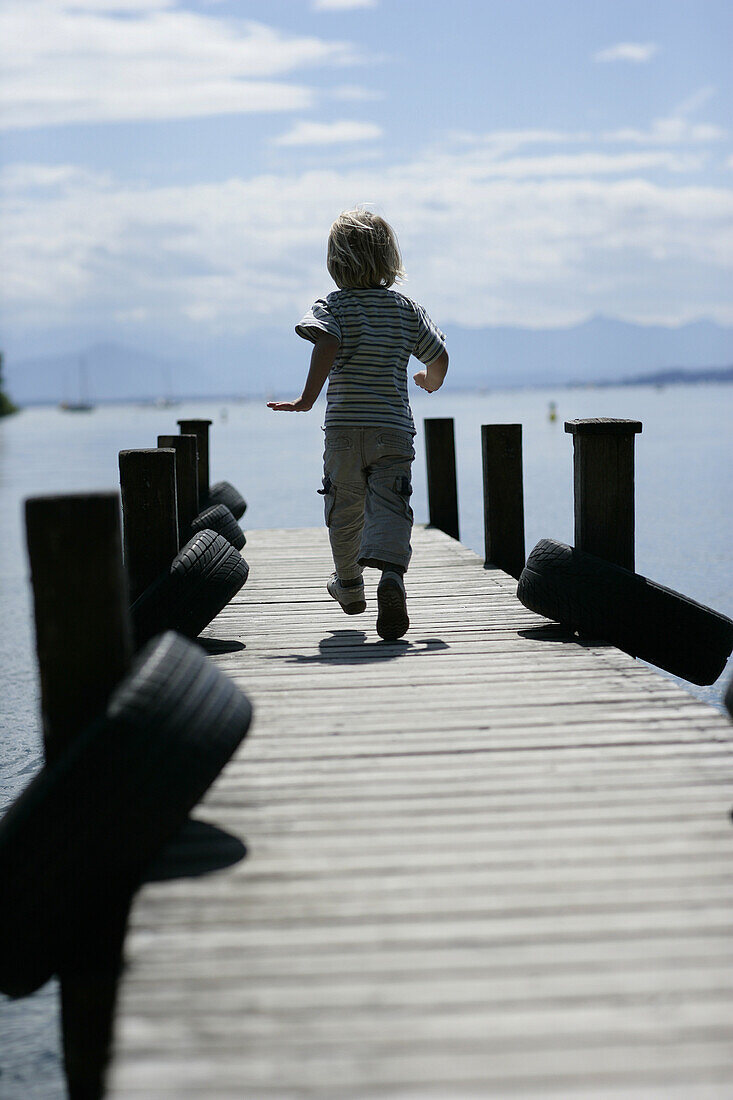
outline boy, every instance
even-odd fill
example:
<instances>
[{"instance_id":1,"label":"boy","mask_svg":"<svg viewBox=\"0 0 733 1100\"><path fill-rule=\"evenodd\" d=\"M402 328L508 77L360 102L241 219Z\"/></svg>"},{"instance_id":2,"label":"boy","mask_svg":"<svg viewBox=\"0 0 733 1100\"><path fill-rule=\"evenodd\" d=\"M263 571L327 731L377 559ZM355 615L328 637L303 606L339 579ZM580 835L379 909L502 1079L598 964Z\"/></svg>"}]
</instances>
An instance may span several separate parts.
<instances>
[{"instance_id":1,"label":"boy","mask_svg":"<svg viewBox=\"0 0 733 1100\"><path fill-rule=\"evenodd\" d=\"M409 626L403 577L411 556L410 538L413 518L410 502L414 428L407 390L407 363L412 353L426 366L412 376L416 384L431 394L443 384L449 362L443 333L435 326L421 306L389 287L405 275L395 234L385 220L365 209L343 212L330 228L326 265L339 290L317 300L296 327L297 334L314 343L309 372L301 397L292 402L268 402L275 411L309 411L328 377L323 493L325 500L325 516L336 571L326 589L348 615L366 610L362 572L366 565L382 570L377 590L378 613L376 630L385 641L403 637Z\"/></svg>"}]
</instances>

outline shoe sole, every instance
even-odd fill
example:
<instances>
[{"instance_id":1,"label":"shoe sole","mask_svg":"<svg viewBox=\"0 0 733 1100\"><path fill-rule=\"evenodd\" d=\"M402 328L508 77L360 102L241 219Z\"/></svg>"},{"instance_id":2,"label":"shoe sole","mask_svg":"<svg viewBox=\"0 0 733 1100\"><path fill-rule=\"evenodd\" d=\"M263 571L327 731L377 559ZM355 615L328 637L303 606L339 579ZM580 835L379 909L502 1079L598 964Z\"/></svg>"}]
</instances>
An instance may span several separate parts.
<instances>
[{"instance_id":1,"label":"shoe sole","mask_svg":"<svg viewBox=\"0 0 733 1100\"><path fill-rule=\"evenodd\" d=\"M363 613L366 609L366 601L362 601L347 606L337 601L347 615L353 615Z\"/></svg>"},{"instance_id":2,"label":"shoe sole","mask_svg":"<svg viewBox=\"0 0 733 1100\"><path fill-rule=\"evenodd\" d=\"M393 641L398 639L406 633L410 625L406 607L406 601L403 589L397 582L387 579L380 582L377 591L378 613L376 628L378 633L384 640Z\"/></svg>"}]
</instances>

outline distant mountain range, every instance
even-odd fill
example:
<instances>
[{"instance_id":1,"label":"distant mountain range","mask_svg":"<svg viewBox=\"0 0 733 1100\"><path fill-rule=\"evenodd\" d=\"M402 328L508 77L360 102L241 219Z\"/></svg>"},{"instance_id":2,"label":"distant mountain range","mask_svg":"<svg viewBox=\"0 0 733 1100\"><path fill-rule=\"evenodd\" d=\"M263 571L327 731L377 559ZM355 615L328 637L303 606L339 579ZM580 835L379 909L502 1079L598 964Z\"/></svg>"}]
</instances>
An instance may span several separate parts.
<instances>
[{"instance_id":1,"label":"distant mountain range","mask_svg":"<svg viewBox=\"0 0 733 1100\"><path fill-rule=\"evenodd\" d=\"M733 329L706 320L675 327L637 325L597 316L580 325L561 329L533 329L514 327L469 328L446 325L451 364L450 386L461 389L483 389L576 384L669 384L681 381L730 381L733 361ZM299 392L307 370L310 347L289 331L276 330L208 344L197 360L188 346L182 354L155 355L110 342L82 348L77 352L23 359L6 357L7 392L18 403L51 402L89 400L95 402L203 397L238 397Z\"/></svg>"},{"instance_id":2,"label":"distant mountain range","mask_svg":"<svg viewBox=\"0 0 733 1100\"><path fill-rule=\"evenodd\" d=\"M501 327L476 330L451 328L446 334L457 385L460 372L462 384L480 387L534 386L599 383L616 384L643 374L679 370L696 371L733 365L733 328L720 326L711 321L700 321L676 327L638 325L603 317L595 317L580 325L559 329L528 329Z\"/></svg>"},{"instance_id":3,"label":"distant mountain range","mask_svg":"<svg viewBox=\"0 0 733 1100\"><path fill-rule=\"evenodd\" d=\"M17 403L62 402L89 401L93 403L126 400L154 400L183 394L194 396L206 394L206 376L194 365L155 356L114 343L99 343L83 349L78 352L32 358L14 362L8 355L6 369L7 389Z\"/></svg>"},{"instance_id":4,"label":"distant mountain range","mask_svg":"<svg viewBox=\"0 0 733 1100\"><path fill-rule=\"evenodd\" d=\"M618 381L605 381L594 384L598 386L632 386L649 385L662 386L680 384L727 383L733 382L733 366L708 369L704 368L696 370L673 369L654 372L640 375Z\"/></svg>"}]
</instances>

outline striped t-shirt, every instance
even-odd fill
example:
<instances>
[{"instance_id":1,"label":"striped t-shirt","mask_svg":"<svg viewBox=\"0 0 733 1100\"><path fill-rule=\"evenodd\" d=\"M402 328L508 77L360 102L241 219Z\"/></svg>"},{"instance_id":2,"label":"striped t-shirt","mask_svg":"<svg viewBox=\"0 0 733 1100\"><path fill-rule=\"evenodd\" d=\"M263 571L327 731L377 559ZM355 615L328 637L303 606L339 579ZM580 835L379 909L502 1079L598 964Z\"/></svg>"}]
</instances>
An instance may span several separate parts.
<instances>
[{"instance_id":1,"label":"striped t-shirt","mask_svg":"<svg viewBox=\"0 0 733 1100\"><path fill-rule=\"evenodd\" d=\"M389 426L415 433L408 396L407 365L411 354L427 366L445 350L445 336L434 324L422 306L398 292L385 288L345 288L316 300L296 328L297 334L315 343L318 331L328 333L339 339L340 347L329 376L325 427Z\"/></svg>"}]
</instances>

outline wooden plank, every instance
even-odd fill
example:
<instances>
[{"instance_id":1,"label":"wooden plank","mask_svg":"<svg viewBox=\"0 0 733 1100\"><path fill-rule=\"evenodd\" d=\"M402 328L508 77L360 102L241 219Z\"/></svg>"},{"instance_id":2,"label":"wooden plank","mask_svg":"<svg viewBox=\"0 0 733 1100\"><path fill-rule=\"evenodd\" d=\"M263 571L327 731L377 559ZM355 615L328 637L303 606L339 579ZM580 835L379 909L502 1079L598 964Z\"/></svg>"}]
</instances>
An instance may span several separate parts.
<instances>
[{"instance_id":1,"label":"wooden plank","mask_svg":"<svg viewBox=\"0 0 733 1100\"><path fill-rule=\"evenodd\" d=\"M374 633L374 577L367 573L367 614L347 621L324 590L331 567L324 531L248 531L249 582L209 629L211 658L251 696L256 712L251 738L203 802L197 815L244 839L248 858L215 876L148 884L134 907L109 1093L112 1097L284 1098L321 1100L497 1096L717 1100L733 1092L733 874L731 870L733 750L727 718L608 645L574 639L517 604L514 582L438 531L418 529L407 585L412 628L404 642L387 646Z\"/></svg>"}]
</instances>

